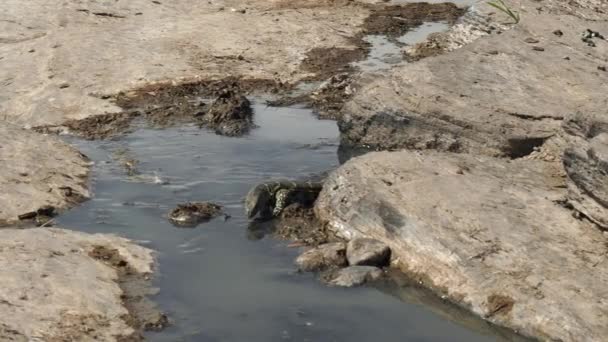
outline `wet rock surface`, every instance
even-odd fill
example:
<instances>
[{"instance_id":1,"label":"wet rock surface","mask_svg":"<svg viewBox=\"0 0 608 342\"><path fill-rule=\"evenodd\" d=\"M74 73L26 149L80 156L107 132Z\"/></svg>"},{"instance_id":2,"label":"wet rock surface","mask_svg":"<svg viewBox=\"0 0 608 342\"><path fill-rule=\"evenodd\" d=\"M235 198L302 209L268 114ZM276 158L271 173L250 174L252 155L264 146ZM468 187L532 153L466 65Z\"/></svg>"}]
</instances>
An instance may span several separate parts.
<instances>
[{"instance_id":1,"label":"wet rock surface","mask_svg":"<svg viewBox=\"0 0 608 342\"><path fill-rule=\"evenodd\" d=\"M0 126L0 161L2 165L0 172L0 186L2 190L0 194L0 226L13 224L43 216L52 217L59 211L69 208L80 203L89 197L88 185L89 165L88 159L73 148L54 137L45 136L5 124ZM52 213L44 208L49 206L55 208Z\"/></svg>"},{"instance_id":2,"label":"wet rock surface","mask_svg":"<svg viewBox=\"0 0 608 342\"><path fill-rule=\"evenodd\" d=\"M96 340L113 341L135 341L144 340L140 333L151 317L164 317L144 298L152 292L145 279L152 271L153 258L150 250L138 246L115 236L98 234L92 235L53 228L20 230L10 229L0 230L0 267L2 279L1 297L4 315L0 319L0 336L4 339L20 341L40 339L47 341L63 341L67 340L90 341ZM141 315L133 308L145 306L150 310Z\"/></svg>"},{"instance_id":3,"label":"wet rock surface","mask_svg":"<svg viewBox=\"0 0 608 342\"><path fill-rule=\"evenodd\" d=\"M606 260L606 238L592 222L575 218L562 204L567 194L559 162L550 163L532 160L512 161L465 154L403 152L371 153L348 162L332 174L326 182L315 207L316 213L339 235L348 239L360 237L378 239L391 247L394 261L403 270L440 294L490 321L516 330L524 335L547 339L602 341L607 332L606 327L597 318L608 314L604 298L608 298L604 283L608 278L608 264Z\"/></svg>"},{"instance_id":4,"label":"wet rock surface","mask_svg":"<svg viewBox=\"0 0 608 342\"><path fill-rule=\"evenodd\" d=\"M268 235L272 235L278 238L291 241L295 244L305 246L317 246L325 244L329 242L340 242L341 240L337 238L335 234L317 220L312 208L305 207L297 203L294 203L286 207L281 213L280 217L269 221L261 221L255 220L250 222L247 229L247 234L249 239L256 240L260 239Z\"/></svg>"},{"instance_id":5,"label":"wet rock surface","mask_svg":"<svg viewBox=\"0 0 608 342\"><path fill-rule=\"evenodd\" d=\"M168 214L168 218L171 223L179 227L195 227L199 224L210 220L220 215L222 211L222 206L209 202L187 202L189 203L180 204Z\"/></svg>"},{"instance_id":6,"label":"wet rock surface","mask_svg":"<svg viewBox=\"0 0 608 342\"><path fill-rule=\"evenodd\" d=\"M323 244L308 250L303 253L296 259L295 263L301 271L311 272L312 271L321 271L329 268L342 267L346 266L348 262L346 258L346 244L342 242L336 242L332 243Z\"/></svg>"},{"instance_id":7,"label":"wet rock surface","mask_svg":"<svg viewBox=\"0 0 608 342\"><path fill-rule=\"evenodd\" d=\"M388 266L390 262L391 251L389 246L382 242L372 239L360 238L356 238L349 241L348 243L346 256L350 265L372 266L381 267Z\"/></svg>"},{"instance_id":8,"label":"wet rock surface","mask_svg":"<svg viewBox=\"0 0 608 342\"><path fill-rule=\"evenodd\" d=\"M373 266L350 266L345 268L329 271L321 275L322 281L331 286L350 287L358 286L376 281L382 277L383 273L381 269Z\"/></svg>"},{"instance_id":9,"label":"wet rock surface","mask_svg":"<svg viewBox=\"0 0 608 342\"><path fill-rule=\"evenodd\" d=\"M217 134L229 136L239 136L245 134L254 126L253 121L253 112L249 100L237 90L229 89L224 89L221 93L209 106L207 113L200 117L201 125L213 129Z\"/></svg>"}]
</instances>

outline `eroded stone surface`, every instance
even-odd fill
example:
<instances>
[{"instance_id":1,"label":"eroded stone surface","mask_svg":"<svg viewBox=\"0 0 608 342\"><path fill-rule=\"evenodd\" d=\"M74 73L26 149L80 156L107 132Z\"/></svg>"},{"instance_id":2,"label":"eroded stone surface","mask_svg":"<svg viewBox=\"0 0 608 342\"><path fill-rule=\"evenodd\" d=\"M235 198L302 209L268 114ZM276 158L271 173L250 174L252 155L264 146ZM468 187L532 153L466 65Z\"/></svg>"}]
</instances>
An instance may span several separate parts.
<instances>
[{"instance_id":1,"label":"eroded stone surface","mask_svg":"<svg viewBox=\"0 0 608 342\"><path fill-rule=\"evenodd\" d=\"M120 267L129 267L132 271L144 275L152 272L153 257L150 250L133 244L127 240L109 235L97 234L93 235L54 228L23 229L0 229L0 296L3 315L0 319L0 339L20 338L31 341L37 339L48 341L72 340L83 341L116 341L122 339L138 340L139 332L129 325L133 320L131 313L123 306L124 293L118 283ZM97 253L101 249L112 251L119 255L121 264L116 264Z\"/></svg>"},{"instance_id":2,"label":"eroded stone surface","mask_svg":"<svg viewBox=\"0 0 608 342\"><path fill-rule=\"evenodd\" d=\"M0 225L12 224L18 222L18 216L30 212L34 212L44 206L50 205L58 209L66 209L80 202L89 197L88 184L89 163L88 159L76 150L55 137L45 136L9 125L3 124L0 128L0 187Z\"/></svg>"},{"instance_id":3,"label":"eroded stone surface","mask_svg":"<svg viewBox=\"0 0 608 342\"><path fill-rule=\"evenodd\" d=\"M581 113L570 118L564 124L564 130L571 135L566 137L570 144L563 154L563 162L568 178L568 202L575 208L603 228L608 230L608 119L602 116L589 117Z\"/></svg>"},{"instance_id":4,"label":"eroded stone surface","mask_svg":"<svg viewBox=\"0 0 608 342\"><path fill-rule=\"evenodd\" d=\"M529 160L513 161L463 154L419 153L406 151L373 153L349 161L329 177L315 207L317 215L339 234L346 238L366 237L379 240L390 246L396 264L442 294L488 320L514 329L525 335L567 341L602 341L608 333L605 319L608 315L608 289L604 285L608 279L607 240L592 222L576 219L570 210L561 205L566 197L565 180L561 177L560 164Z\"/></svg>"},{"instance_id":5,"label":"eroded stone surface","mask_svg":"<svg viewBox=\"0 0 608 342\"><path fill-rule=\"evenodd\" d=\"M432 149L444 151L480 153L495 156L522 157L560 131L561 119L577 110L588 115L603 113L608 106L606 73L597 68L606 65L605 57L608 53L608 41L599 39L592 48L580 39L586 29L608 33L607 21L589 21L582 18L580 13L597 14L588 1L573 1L569 10L555 1L537 2L526 0L507 4L516 8L520 6L537 9L523 13L521 23L507 26L507 30L495 28L508 22L508 17L496 12L489 23L482 23L486 28L497 22L494 30L484 32L476 39L464 39L463 46L451 52L393 68L386 77L379 77L361 86L359 90L344 107L340 126L343 141L349 144L363 145L381 149ZM552 32L559 28L564 34L558 36ZM477 7L488 6L480 2Z\"/></svg>"},{"instance_id":6,"label":"eroded stone surface","mask_svg":"<svg viewBox=\"0 0 608 342\"><path fill-rule=\"evenodd\" d=\"M347 247L347 258L350 265L362 265L382 267L389 265L391 253L390 248L384 243L374 239L356 238L349 241Z\"/></svg>"}]
</instances>

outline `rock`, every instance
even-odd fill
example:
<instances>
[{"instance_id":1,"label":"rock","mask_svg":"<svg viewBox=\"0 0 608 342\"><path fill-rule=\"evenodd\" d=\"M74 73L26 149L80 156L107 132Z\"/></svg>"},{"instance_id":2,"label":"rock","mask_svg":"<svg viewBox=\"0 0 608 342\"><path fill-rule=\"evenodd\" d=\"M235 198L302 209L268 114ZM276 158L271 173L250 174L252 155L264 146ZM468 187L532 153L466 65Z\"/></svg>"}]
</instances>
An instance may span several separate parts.
<instances>
[{"instance_id":1,"label":"rock","mask_svg":"<svg viewBox=\"0 0 608 342\"><path fill-rule=\"evenodd\" d=\"M249 100L237 90L228 88L223 90L221 95L212 102L208 111L202 118L203 125L210 128L214 129L217 134L229 136L239 136L248 132L253 126L253 114Z\"/></svg>"},{"instance_id":2,"label":"rock","mask_svg":"<svg viewBox=\"0 0 608 342\"><path fill-rule=\"evenodd\" d=\"M0 161L2 165L0 172L0 226L19 223L20 219L34 219L38 216L53 217L57 212L71 207L83 201L89 197L88 185L89 165L88 158L55 137L48 136L25 130L5 123L0 126Z\"/></svg>"},{"instance_id":3,"label":"rock","mask_svg":"<svg viewBox=\"0 0 608 342\"><path fill-rule=\"evenodd\" d=\"M570 146L564 151L563 162L568 178L568 202L576 209L604 229L608 229L608 120L598 116L593 118L585 117L579 114L564 122L564 128L571 136Z\"/></svg>"},{"instance_id":4,"label":"rock","mask_svg":"<svg viewBox=\"0 0 608 342\"><path fill-rule=\"evenodd\" d=\"M315 206L317 217L345 239L370 238L384 242L391 248L393 264L449 300L494 323L514 329L524 335L546 340L579 341L603 341L608 334L608 326L599 317L608 317L608 263L606 259L606 239L592 222L577 219L563 204L567 192L560 164L533 160L507 160L477 155L404 151L400 152L376 152L352 159L331 174L327 180Z\"/></svg>"},{"instance_id":5,"label":"rock","mask_svg":"<svg viewBox=\"0 0 608 342\"><path fill-rule=\"evenodd\" d=\"M560 132L561 119L573 112L580 111L587 114L604 113L608 105L608 84L602 74L592 72L608 50L608 44L602 43L602 53L581 44L579 35L564 35L558 39L547 27L560 27L566 32L576 32L589 25L582 13L594 17L598 15L586 1L575 1L570 10L562 9L559 0L544 4L562 15L530 13L513 29L508 27L500 34L490 34L500 27L500 15L485 16L489 23L482 22L481 28L461 22L444 34L452 37L456 35L463 39L454 38L439 55L412 63L404 63L394 67L384 75L359 84L357 91L344 106L339 124L343 144L390 150L406 148L423 150L428 149L520 158L526 155L549 138ZM552 53L540 53L533 50L524 40L527 35L543 42L543 48ZM473 6L473 13L485 7L491 12L490 6ZM534 1L523 0L524 6L536 6ZM575 63L562 59L567 54ZM576 84L576 87L564 88L564 84ZM469 40L466 33L475 32ZM600 31L599 24L592 29Z\"/></svg>"},{"instance_id":6,"label":"rock","mask_svg":"<svg viewBox=\"0 0 608 342\"><path fill-rule=\"evenodd\" d=\"M170 222L179 227L194 227L201 223L208 221L220 215L222 211L222 206L209 202L187 202L189 203L180 204L167 215Z\"/></svg>"},{"instance_id":7,"label":"rock","mask_svg":"<svg viewBox=\"0 0 608 342\"><path fill-rule=\"evenodd\" d=\"M346 259L346 247L345 243L339 242L335 242L333 243L328 243L320 245L319 246L308 250L303 253L295 260L300 270L308 272L319 271L334 267L345 267L348 263Z\"/></svg>"},{"instance_id":8,"label":"rock","mask_svg":"<svg viewBox=\"0 0 608 342\"><path fill-rule=\"evenodd\" d=\"M0 318L0 339L31 341L35 340L54 341L106 341L137 340L141 338L140 331L145 324L129 305L149 294L149 290L134 285L151 274L154 259L151 251L118 237L100 234L93 235L72 231L53 228L9 229L0 230L0 292L3 314Z\"/></svg>"},{"instance_id":9,"label":"rock","mask_svg":"<svg viewBox=\"0 0 608 342\"><path fill-rule=\"evenodd\" d=\"M335 12L335 4L320 0L292 2L283 0L271 2L256 0L247 3L246 15L236 15L230 11L218 11L218 3L195 0L185 0L174 6L167 2L147 1L128 2L122 7L103 2L67 3L63 6L48 7L46 0L32 0L27 7L9 1L0 1L2 20L2 65L0 79L11 81L0 88L0 117L20 125L29 124L33 126L61 124L69 119L81 119L101 113L113 113L121 111L111 99L103 98L104 94L114 94L158 81L178 82L217 79L230 74L237 78L273 80L277 78L291 85L311 74L299 68L301 62L298 58L314 48L327 48L344 47L356 50L357 42L348 38L359 34L362 21L369 16L369 9L362 6L343 6ZM103 17L92 13L113 13L116 11L127 18ZM166 28L177 24L182 29L171 34L160 33ZM53 64L42 73L27 72L40 66ZM340 27L340 32L326 29L328 25ZM70 83L70 88L60 89L59 84ZM23 55L29 49L35 49L36 53ZM318 15L318 8L323 8L323 15ZM144 12L145 16L131 15ZM93 48L104 45L103 50ZM137 30L132 27L134 20Z\"/></svg>"},{"instance_id":10,"label":"rock","mask_svg":"<svg viewBox=\"0 0 608 342\"><path fill-rule=\"evenodd\" d=\"M336 119L338 116L343 106L344 102L350 98L353 95L355 87L353 79L349 73L341 73L331 77L325 81L314 91L310 95L311 102L321 118L328 119Z\"/></svg>"},{"instance_id":11,"label":"rock","mask_svg":"<svg viewBox=\"0 0 608 342\"><path fill-rule=\"evenodd\" d=\"M346 255L350 265L363 265L381 267L387 266L390 262L391 250L386 244L377 240L362 238L356 238L349 241L348 243Z\"/></svg>"},{"instance_id":12,"label":"rock","mask_svg":"<svg viewBox=\"0 0 608 342\"><path fill-rule=\"evenodd\" d=\"M381 278L383 273L381 269L371 266L351 266L337 270L329 272L321 277L328 285L344 287L350 287L359 286L369 282L375 281Z\"/></svg>"}]
</instances>

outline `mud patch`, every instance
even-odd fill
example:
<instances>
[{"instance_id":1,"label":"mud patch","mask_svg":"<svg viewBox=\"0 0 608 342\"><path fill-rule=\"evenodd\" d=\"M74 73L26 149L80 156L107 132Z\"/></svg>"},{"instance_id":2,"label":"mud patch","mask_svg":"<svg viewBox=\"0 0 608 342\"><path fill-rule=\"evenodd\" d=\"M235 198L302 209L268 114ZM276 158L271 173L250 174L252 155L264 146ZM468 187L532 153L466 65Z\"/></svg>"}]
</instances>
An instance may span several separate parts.
<instances>
[{"instance_id":1,"label":"mud patch","mask_svg":"<svg viewBox=\"0 0 608 342\"><path fill-rule=\"evenodd\" d=\"M187 123L200 123L203 117L209 109L208 104L212 99L225 96L226 92L232 92L238 94L274 94L284 92L291 89L291 85L268 79L240 79L232 77L222 79L191 82L175 85L168 82L154 84L130 91L117 94L113 100L117 105L123 108L123 112L98 115L79 120L69 120L60 125L39 126L32 129L40 133L63 134L72 134L90 140L107 139L123 135L131 131L132 124L136 118L141 118L149 126L155 128L165 128ZM226 126L226 134L231 135L246 132L251 125L251 120L235 120L232 116L233 121Z\"/></svg>"},{"instance_id":2,"label":"mud patch","mask_svg":"<svg viewBox=\"0 0 608 342\"><path fill-rule=\"evenodd\" d=\"M156 331L164 329L169 323L167 316L160 312L155 305L155 304L147 298L157 292L149 286L149 279L150 275L137 273L120 254L118 250L101 245L96 245L89 251L88 255L92 258L100 261L110 266L116 270L119 277L117 283L123 291L121 297L124 307L130 312L122 318L125 322L135 330L132 335L121 339L121 341L144 341L142 333L147 330ZM86 319L83 324L86 326ZM85 318L80 317L81 321Z\"/></svg>"},{"instance_id":3,"label":"mud patch","mask_svg":"<svg viewBox=\"0 0 608 342\"><path fill-rule=\"evenodd\" d=\"M253 112L249 100L235 89L225 89L219 97L210 104L207 113L202 116L202 121L201 126L205 126L215 130L216 134L228 136L240 136L246 133L254 127L253 120Z\"/></svg>"},{"instance_id":4,"label":"mud patch","mask_svg":"<svg viewBox=\"0 0 608 342\"><path fill-rule=\"evenodd\" d=\"M351 63L364 59L368 52L368 48L364 42L360 42L358 48L316 48L309 51L306 56L300 67L303 71L315 73L315 76L310 77L309 80L323 80L340 73L348 73L357 70Z\"/></svg>"},{"instance_id":5,"label":"mud patch","mask_svg":"<svg viewBox=\"0 0 608 342\"><path fill-rule=\"evenodd\" d=\"M133 120L140 113L134 112L124 112L120 113L113 113L93 116L80 120L69 120L60 125L48 125L35 127L34 130L40 133L53 134L72 134L90 140L105 139L127 133Z\"/></svg>"},{"instance_id":6,"label":"mud patch","mask_svg":"<svg viewBox=\"0 0 608 342\"><path fill-rule=\"evenodd\" d=\"M399 6L388 6L380 8L372 8L372 13L365 21L364 25L365 33L371 35L384 35L395 38L403 35L410 30L421 25L425 22L433 22L442 21L453 25L459 17L463 15L466 10L458 7L452 3L440 3L436 4L422 3L412 3Z\"/></svg>"},{"instance_id":7,"label":"mud patch","mask_svg":"<svg viewBox=\"0 0 608 342\"><path fill-rule=\"evenodd\" d=\"M493 294L488 297L487 302L487 312L486 317L492 317L498 315L507 315L512 309L515 303L511 297L503 295Z\"/></svg>"},{"instance_id":8,"label":"mud patch","mask_svg":"<svg viewBox=\"0 0 608 342\"><path fill-rule=\"evenodd\" d=\"M330 242L344 241L338 237L316 218L312 208L305 207L296 203L286 207L278 218L266 222L255 221L251 222L248 227L248 238L252 240L257 240L261 239L267 235L271 235L284 240L293 241L292 246L316 246Z\"/></svg>"}]
</instances>

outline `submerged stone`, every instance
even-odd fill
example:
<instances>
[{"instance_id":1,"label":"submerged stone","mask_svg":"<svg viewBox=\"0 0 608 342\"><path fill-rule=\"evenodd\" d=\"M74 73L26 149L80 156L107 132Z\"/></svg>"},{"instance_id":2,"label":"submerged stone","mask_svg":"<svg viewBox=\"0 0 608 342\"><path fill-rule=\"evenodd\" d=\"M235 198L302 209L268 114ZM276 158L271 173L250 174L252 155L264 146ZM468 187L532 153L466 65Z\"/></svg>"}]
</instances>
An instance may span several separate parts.
<instances>
[{"instance_id":1,"label":"submerged stone","mask_svg":"<svg viewBox=\"0 0 608 342\"><path fill-rule=\"evenodd\" d=\"M328 285L344 287L350 287L359 286L369 282L375 281L381 278L383 273L381 269L373 266L351 266L330 272L322 276L323 279Z\"/></svg>"}]
</instances>

